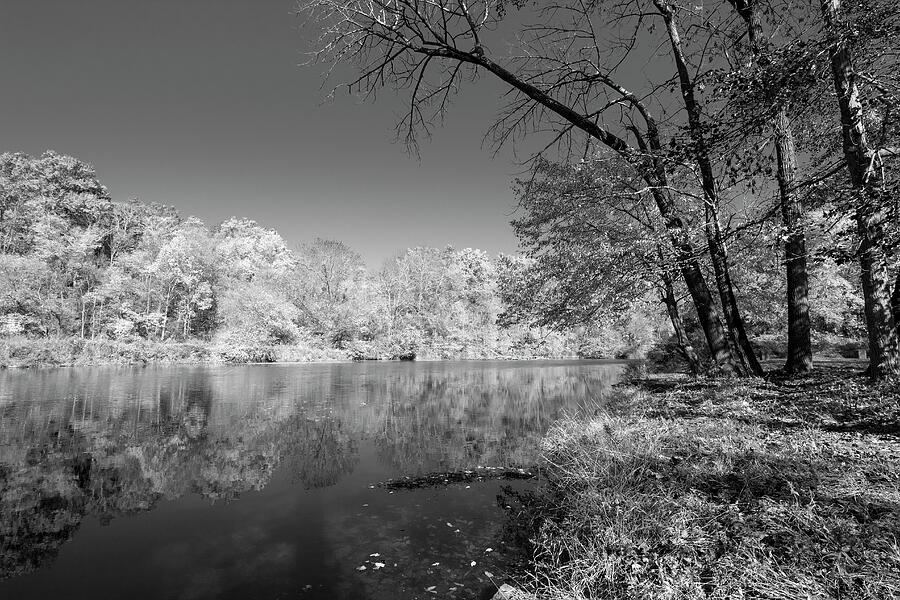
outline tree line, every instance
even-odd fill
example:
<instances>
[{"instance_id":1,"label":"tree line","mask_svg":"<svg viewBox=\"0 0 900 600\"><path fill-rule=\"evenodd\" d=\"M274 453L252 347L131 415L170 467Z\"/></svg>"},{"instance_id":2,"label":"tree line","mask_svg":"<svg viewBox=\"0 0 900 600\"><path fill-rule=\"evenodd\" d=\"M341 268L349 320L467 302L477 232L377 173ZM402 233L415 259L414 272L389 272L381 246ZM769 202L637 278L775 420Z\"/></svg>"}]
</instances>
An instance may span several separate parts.
<instances>
[{"instance_id":1,"label":"tree line","mask_svg":"<svg viewBox=\"0 0 900 600\"><path fill-rule=\"evenodd\" d=\"M303 347L319 358L414 358L642 357L669 347L691 348L699 330L696 317L680 314L676 295L681 291L670 271L657 269L667 259L661 242L634 223L610 220L600 204L580 209L578 218L564 226L568 209L601 167L545 165L541 182L522 183L523 215L513 223L526 245L544 227L552 222L555 252L531 256L504 254L493 256L476 249L418 247L407 249L370 271L359 254L340 241L320 239L291 248L277 232L245 219L231 218L211 228L195 217L184 218L169 206L112 200L90 164L49 151L38 158L19 153L0 154L0 337L7 339L59 339L173 342L197 342L215 347L221 359L239 361L274 359L280 347ZM811 319L817 339L830 346L850 343L861 335L861 299L853 293L852 274L834 260L818 261L812 269L815 304ZM770 273L776 259L763 253L735 270L752 331L776 348L782 344L784 320L769 309L784 285ZM601 221L608 235L603 245L592 236Z\"/></svg>"},{"instance_id":2,"label":"tree line","mask_svg":"<svg viewBox=\"0 0 900 600\"><path fill-rule=\"evenodd\" d=\"M112 200L91 166L73 157L48 152L37 158L19 153L0 154L0 339L13 340L74 338L81 340L196 342L214 346L224 360L269 360L279 345L311 348L313 357L354 358L478 358L640 355L668 334L654 302L641 301L627 311L607 311L588 322L565 328L551 328L532 321L504 324L500 318L521 295L517 289L530 260L514 255L491 256L477 249L416 247L398 253L377 269L368 270L361 256L341 241L319 239L291 248L277 232L245 219L231 218L211 228L195 217L184 218L169 206Z\"/></svg>"},{"instance_id":3,"label":"tree line","mask_svg":"<svg viewBox=\"0 0 900 600\"><path fill-rule=\"evenodd\" d=\"M782 280L783 297L768 307L773 314L785 310L786 372L803 373L813 366L815 295L810 288L812 271L835 265L861 292L870 376L877 380L899 374L900 274L897 256L898 67L896 59L900 34L900 6L885 0L724 0L686 4L672 0L601 0L545 3L483 0L305 0L300 9L322 33L313 49L314 61L354 64L359 70L346 88L370 96L383 86L406 91L410 103L397 131L413 151L465 85L477 85L478 76L495 78L507 86L509 100L488 135L497 145L520 144L532 151L532 172L518 185L522 211L515 225L533 265L528 307L518 313L557 325L585 321L613 296L623 301L649 284L660 289L683 355L693 366L738 374L762 373L748 316L752 312L740 273L777 251L765 275ZM696 345L681 313L686 311L701 335Z\"/></svg>"}]
</instances>

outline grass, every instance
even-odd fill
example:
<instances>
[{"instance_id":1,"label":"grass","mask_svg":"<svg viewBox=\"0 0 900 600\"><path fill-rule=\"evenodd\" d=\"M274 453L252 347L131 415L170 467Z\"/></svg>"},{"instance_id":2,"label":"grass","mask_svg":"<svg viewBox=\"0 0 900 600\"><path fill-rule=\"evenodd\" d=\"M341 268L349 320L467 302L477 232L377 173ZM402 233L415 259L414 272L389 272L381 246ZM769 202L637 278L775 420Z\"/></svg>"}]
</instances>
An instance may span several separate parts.
<instances>
[{"instance_id":1,"label":"grass","mask_svg":"<svg viewBox=\"0 0 900 600\"><path fill-rule=\"evenodd\" d=\"M539 598L668 599L706 598L813 599L899 598L900 588L900 397L894 387L870 387L845 369L833 368L797 380L648 380L620 387L601 413L588 421L564 420L545 436L543 451L549 482L535 494L510 494L514 528L527 538L533 561L524 585Z\"/></svg>"}]
</instances>

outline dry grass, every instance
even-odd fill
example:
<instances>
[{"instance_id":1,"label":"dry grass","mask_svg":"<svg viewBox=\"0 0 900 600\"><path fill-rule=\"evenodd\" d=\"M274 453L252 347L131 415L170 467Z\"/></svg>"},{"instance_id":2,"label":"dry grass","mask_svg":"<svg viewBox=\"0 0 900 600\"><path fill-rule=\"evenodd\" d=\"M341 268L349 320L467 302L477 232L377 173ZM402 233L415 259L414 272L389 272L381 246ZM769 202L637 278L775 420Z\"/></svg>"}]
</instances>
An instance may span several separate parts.
<instances>
[{"instance_id":1,"label":"dry grass","mask_svg":"<svg viewBox=\"0 0 900 600\"><path fill-rule=\"evenodd\" d=\"M534 561L530 587L542 598L665 599L700 598L839 599L900 598L900 438L886 430L896 426L897 392L834 379L833 374L797 381L744 382L702 381L622 387L605 412L587 423L570 420L558 424L543 441L550 482L534 497L519 496L519 525L529 532Z\"/></svg>"}]
</instances>

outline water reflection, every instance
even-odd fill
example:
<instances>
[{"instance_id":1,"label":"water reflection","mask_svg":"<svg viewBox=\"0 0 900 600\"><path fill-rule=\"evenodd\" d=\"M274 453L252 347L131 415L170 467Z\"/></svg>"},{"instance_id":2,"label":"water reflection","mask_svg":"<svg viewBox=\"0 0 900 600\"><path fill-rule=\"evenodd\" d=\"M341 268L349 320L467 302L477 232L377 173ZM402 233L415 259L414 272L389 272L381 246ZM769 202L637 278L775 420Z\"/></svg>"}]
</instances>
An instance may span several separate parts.
<instances>
[{"instance_id":1,"label":"water reflection","mask_svg":"<svg viewBox=\"0 0 900 600\"><path fill-rule=\"evenodd\" d=\"M166 543L143 550L143 557L168 575L167 583L157 577L155 594L190 597L255 596L260 590L353 597L391 597L401 579L439 578L428 557L482 553L490 523L493 488L461 494L459 490L431 490L391 496L367 484L388 477L479 466L523 466L535 462L538 440L554 417L599 401L618 375L621 366L598 363L444 363L48 370L0 373L0 576L10 578L50 564L67 540L93 537L91 551L113 561L139 534L123 532L116 540L94 528L74 536L85 519L103 526L116 517L148 513L149 522L165 517ZM364 579L355 568L381 562L359 554L362 539L393 561L419 562L389 577L390 565ZM16 578L4 584L21 583L16 593L50 593L55 573L43 570L41 580ZM449 516L464 523L460 532L446 531ZM229 515L222 525L203 523L220 515ZM202 544L195 539L200 527L213 527L215 535L204 529ZM198 571L198 552L210 566ZM139 519L122 528L140 527Z\"/></svg>"}]
</instances>

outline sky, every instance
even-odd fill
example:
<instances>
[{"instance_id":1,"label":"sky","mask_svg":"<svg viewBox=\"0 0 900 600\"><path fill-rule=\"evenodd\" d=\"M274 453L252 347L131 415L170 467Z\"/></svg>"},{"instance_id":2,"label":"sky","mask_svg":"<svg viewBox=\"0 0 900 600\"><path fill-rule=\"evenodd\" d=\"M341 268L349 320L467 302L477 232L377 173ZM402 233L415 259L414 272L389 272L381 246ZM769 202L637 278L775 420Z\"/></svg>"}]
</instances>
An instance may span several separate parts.
<instances>
[{"instance_id":1,"label":"sky","mask_svg":"<svg viewBox=\"0 0 900 600\"><path fill-rule=\"evenodd\" d=\"M37 156L47 149L75 156L93 165L115 201L137 200L175 206L184 216L194 215L213 225L231 216L246 217L279 231L290 245L319 237L341 240L357 250L372 267L404 248L422 245L480 248L491 253L516 251L516 241L509 223L516 204L510 183L523 169L508 150L495 158L481 140L500 105L501 87L485 78L463 90L443 125L421 144L420 158L410 157L401 143L394 143L394 126L405 105L388 89L373 103L344 94L329 102L322 87L322 67L304 66L312 32L293 11L296 0L4 0L0 20L0 152L19 151Z\"/></svg>"}]
</instances>

